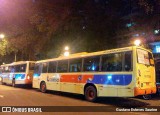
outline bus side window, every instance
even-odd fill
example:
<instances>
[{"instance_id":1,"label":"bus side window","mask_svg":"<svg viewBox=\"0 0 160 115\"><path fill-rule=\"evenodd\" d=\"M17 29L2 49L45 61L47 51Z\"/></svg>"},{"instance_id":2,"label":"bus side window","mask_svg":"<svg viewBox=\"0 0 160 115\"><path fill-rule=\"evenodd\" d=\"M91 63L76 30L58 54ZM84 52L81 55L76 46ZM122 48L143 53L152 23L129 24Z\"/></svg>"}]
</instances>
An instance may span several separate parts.
<instances>
[{"instance_id":1,"label":"bus side window","mask_svg":"<svg viewBox=\"0 0 160 115\"><path fill-rule=\"evenodd\" d=\"M29 70L34 70L35 64L36 63L29 63Z\"/></svg>"},{"instance_id":2,"label":"bus side window","mask_svg":"<svg viewBox=\"0 0 160 115\"><path fill-rule=\"evenodd\" d=\"M15 72L20 72L20 65L15 65L14 68L15 68Z\"/></svg>"},{"instance_id":3,"label":"bus side window","mask_svg":"<svg viewBox=\"0 0 160 115\"><path fill-rule=\"evenodd\" d=\"M47 73L48 65L48 63L43 63L43 66L42 73Z\"/></svg>"},{"instance_id":4,"label":"bus side window","mask_svg":"<svg viewBox=\"0 0 160 115\"><path fill-rule=\"evenodd\" d=\"M107 54L103 56L102 57L102 71L122 71L122 53L115 53L113 54Z\"/></svg>"},{"instance_id":5,"label":"bus side window","mask_svg":"<svg viewBox=\"0 0 160 115\"><path fill-rule=\"evenodd\" d=\"M58 61L58 65L57 72L63 72L61 73L66 72L68 71L68 60L61 60L63 61Z\"/></svg>"},{"instance_id":6,"label":"bus side window","mask_svg":"<svg viewBox=\"0 0 160 115\"><path fill-rule=\"evenodd\" d=\"M99 70L100 56L95 56L97 57L92 57L84 58L83 71L99 71Z\"/></svg>"},{"instance_id":7,"label":"bus side window","mask_svg":"<svg viewBox=\"0 0 160 115\"><path fill-rule=\"evenodd\" d=\"M25 72L26 70L26 64L22 64L21 66L20 64L20 72Z\"/></svg>"},{"instance_id":8,"label":"bus side window","mask_svg":"<svg viewBox=\"0 0 160 115\"><path fill-rule=\"evenodd\" d=\"M52 61L54 62L49 62L48 73L55 73L56 71L57 62Z\"/></svg>"},{"instance_id":9,"label":"bus side window","mask_svg":"<svg viewBox=\"0 0 160 115\"><path fill-rule=\"evenodd\" d=\"M35 74L41 74L42 72L42 63L37 63L39 64L35 64L34 73Z\"/></svg>"},{"instance_id":10,"label":"bus side window","mask_svg":"<svg viewBox=\"0 0 160 115\"><path fill-rule=\"evenodd\" d=\"M11 73L15 72L15 66L10 66L10 71Z\"/></svg>"},{"instance_id":11,"label":"bus side window","mask_svg":"<svg viewBox=\"0 0 160 115\"><path fill-rule=\"evenodd\" d=\"M5 73L9 72L9 67L7 66L3 68L5 68L4 72L5 70Z\"/></svg>"},{"instance_id":12,"label":"bus side window","mask_svg":"<svg viewBox=\"0 0 160 115\"><path fill-rule=\"evenodd\" d=\"M16 71L17 69L17 72L22 72L21 67L21 65L17 65L16 69L17 67Z\"/></svg>"},{"instance_id":13,"label":"bus side window","mask_svg":"<svg viewBox=\"0 0 160 115\"><path fill-rule=\"evenodd\" d=\"M72 59L74 60L70 60L69 63L69 72L80 72L81 71L82 63L82 59Z\"/></svg>"},{"instance_id":14,"label":"bus side window","mask_svg":"<svg viewBox=\"0 0 160 115\"><path fill-rule=\"evenodd\" d=\"M125 61L124 67L125 71L132 71L132 52L130 51L126 52L125 53L125 57L124 61Z\"/></svg>"}]
</instances>

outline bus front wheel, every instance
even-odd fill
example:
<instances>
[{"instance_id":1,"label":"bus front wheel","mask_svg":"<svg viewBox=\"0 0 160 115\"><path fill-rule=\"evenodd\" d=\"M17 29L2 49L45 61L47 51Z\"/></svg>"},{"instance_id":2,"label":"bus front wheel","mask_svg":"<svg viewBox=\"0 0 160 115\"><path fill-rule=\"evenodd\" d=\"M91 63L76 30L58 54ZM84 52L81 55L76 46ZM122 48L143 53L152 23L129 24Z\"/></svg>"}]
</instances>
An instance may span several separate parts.
<instances>
[{"instance_id":1,"label":"bus front wheel","mask_svg":"<svg viewBox=\"0 0 160 115\"><path fill-rule=\"evenodd\" d=\"M40 86L40 89L42 93L45 93L46 91L46 83L44 82L42 82Z\"/></svg>"},{"instance_id":2,"label":"bus front wheel","mask_svg":"<svg viewBox=\"0 0 160 115\"><path fill-rule=\"evenodd\" d=\"M96 100L97 96L97 92L95 87L93 86L88 86L87 88L86 86L85 93L85 98L87 101L94 102Z\"/></svg>"}]
</instances>

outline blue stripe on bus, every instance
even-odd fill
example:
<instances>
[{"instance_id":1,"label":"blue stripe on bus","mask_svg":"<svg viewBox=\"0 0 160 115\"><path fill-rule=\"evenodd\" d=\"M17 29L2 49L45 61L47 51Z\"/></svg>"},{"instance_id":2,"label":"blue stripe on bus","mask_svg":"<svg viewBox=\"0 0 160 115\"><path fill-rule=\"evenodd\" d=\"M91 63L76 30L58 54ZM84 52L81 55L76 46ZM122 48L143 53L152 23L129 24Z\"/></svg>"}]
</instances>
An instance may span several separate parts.
<instances>
[{"instance_id":1,"label":"blue stripe on bus","mask_svg":"<svg viewBox=\"0 0 160 115\"><path fill-rule=\"evenodd\" d=\"M24 79L25 78L25 74L15 74L14 77L16 79Z\"/></svg>"},{"instance_id":2,"label":"blue stripe on bus","mask_svg":"<svg viewBox=\"0 0 160 115\"><path fill-rule=\"evenodd\" d=\"M109 74L107 75L94 75L93 79L92 80L88 80L87 83L101 84L106 85L123 85L121 86L129 85L131 83L132 79L132 75L131 74L129 75L118 74L114 75Z\"/></svg>"},{"instance_id":3,"label":"blue stripe on bus","mask_svg":"<svg viewBox=\"0 0 160 115\"><path fill-rule=\"evenodd\" d=\"M34 73L33 76L35 78L40 77L40 73Z\"/></svg>"}]
</instances>

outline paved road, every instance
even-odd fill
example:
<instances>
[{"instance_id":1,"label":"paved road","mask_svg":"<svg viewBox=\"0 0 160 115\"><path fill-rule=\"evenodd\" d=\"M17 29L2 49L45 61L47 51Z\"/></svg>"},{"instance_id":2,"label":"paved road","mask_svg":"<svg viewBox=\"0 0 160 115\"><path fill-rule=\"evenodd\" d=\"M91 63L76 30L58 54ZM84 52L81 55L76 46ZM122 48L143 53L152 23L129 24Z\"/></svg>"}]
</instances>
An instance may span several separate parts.
<instances>
[{"instance_id":1,"label":"paved road","mask_svg":"<svg viewBox=\"0 0 160 115\"><path fill-rule=\"evenodd\" d=\"M97 106L101 107L103 106L107 106L113 109L115 108L113 107L120 108L126 108L137 107L135 108L143 107L156 106L160 106L160 98L159 96L155 96L152 100L145 100L137 98L99 98L96 103L89 102L85 101L84 97L81 95L71 94L59 92L55 92L51 91L47 93L42 93L39 91L35 89L19 88L14 88L10 86L2 85L0 85L0 105L3 106L75 106Z\"/></svg>"}]
</instances>

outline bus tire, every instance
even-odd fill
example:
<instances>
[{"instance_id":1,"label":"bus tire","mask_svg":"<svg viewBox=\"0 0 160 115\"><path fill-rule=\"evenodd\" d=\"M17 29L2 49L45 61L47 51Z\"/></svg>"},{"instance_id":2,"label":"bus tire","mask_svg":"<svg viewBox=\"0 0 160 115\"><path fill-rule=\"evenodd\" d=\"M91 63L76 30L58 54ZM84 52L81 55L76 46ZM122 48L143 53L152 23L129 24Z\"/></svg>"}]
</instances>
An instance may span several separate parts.
<instances>
[{"instance_id":1,"label":"bus tire","mask_svg":"<svg viewBox=\"0 0 160 115\"><path fill-rule=\"evenodd\" d=\"M40 87L41 92L44 93L46 92L47 88L46 89L46 84L43 80L43 82L41 82Z\"/></svg>"},{"instance_id":2,"label":"bus tire","mask_svg":"<svg viewBox=\"0 0 160 115\"><path fill-rule=\"evenodd\" d=\"M91 85L85 88L85 92L84 96L85 94L85 98L87 101L94 102L96 100L97 96L97 91L95 87Z\"/></svg>"},{"instance_id":3,"label":"bus tire","mask_svg":"<svg viewBox=\"0 0 160 115\"><path fill-rule=\"evenodd\" d=\"M15 80L14 78L12 81L12 87L16 87Z\"/></svg>"}]
</instances>

